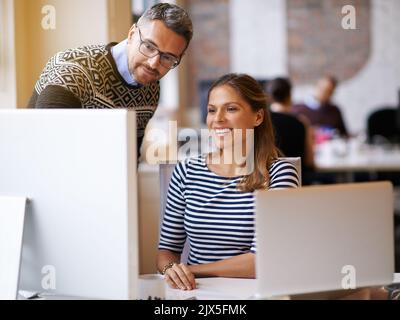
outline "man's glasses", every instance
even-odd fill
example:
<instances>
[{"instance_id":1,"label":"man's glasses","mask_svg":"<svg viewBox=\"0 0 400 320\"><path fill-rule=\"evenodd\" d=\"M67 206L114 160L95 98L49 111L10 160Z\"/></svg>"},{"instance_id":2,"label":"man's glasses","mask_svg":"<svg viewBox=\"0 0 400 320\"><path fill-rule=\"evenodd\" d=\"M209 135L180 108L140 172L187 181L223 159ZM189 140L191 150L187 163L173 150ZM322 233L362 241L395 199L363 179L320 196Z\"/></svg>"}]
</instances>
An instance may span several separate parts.
<instances>
[{"instance_id":1,"label":"man's glasses","mask_svg":"<svg viewBox=\"0 0 400 320\"><path fill-rule=\"evenodd\" d=\"M142 38L140 29L138 28L140 41L139 48L140 53L141 53L145 56L151 58L155 57L156 55L160 55L160 64L164 67L168 69L172 69L176 67L180 62L180 59L173 55L168 53L165 53L161 51L153 44L147 41L143 41Z\"/></svg>"}]
</instances>

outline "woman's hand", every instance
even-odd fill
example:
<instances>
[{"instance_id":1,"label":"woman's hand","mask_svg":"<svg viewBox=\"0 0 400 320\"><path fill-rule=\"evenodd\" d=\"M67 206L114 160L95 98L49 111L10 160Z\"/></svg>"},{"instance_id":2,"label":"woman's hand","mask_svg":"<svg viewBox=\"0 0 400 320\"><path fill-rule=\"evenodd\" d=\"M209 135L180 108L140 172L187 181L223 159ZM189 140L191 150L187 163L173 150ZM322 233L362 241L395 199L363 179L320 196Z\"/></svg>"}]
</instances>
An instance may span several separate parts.
<instances>
[{"instance_id":1,"label":"woman's hand","mask_svg":"<svg viewBox=\"0 0 400 320\"><path fill-rule=\"evenodd\" d=\"M175 263L174 265L165 272L164 276L169 286L175 289L188 290L192 290L196 288L195 278L194 275L185 264L181 263L179 264Z\"/></svg>"}]
</instances>

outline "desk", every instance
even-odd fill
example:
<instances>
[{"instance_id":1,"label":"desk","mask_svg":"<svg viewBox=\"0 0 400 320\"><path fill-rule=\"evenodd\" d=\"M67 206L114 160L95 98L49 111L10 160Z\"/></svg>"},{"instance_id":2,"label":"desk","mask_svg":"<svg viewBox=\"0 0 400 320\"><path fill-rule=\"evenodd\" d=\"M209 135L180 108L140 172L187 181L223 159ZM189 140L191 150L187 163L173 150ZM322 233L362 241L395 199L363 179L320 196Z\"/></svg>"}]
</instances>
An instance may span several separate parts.
<instances>
[{"instance_id":1,"label":"desk","mask_svg":"<svg viewBox=\"0 0 400 320\"><path fill-rule=\"evenodd\" d=\"M247 279L225 278L200 278L195 280L198 284L198 288L191 291L184 291L177 289L167 288L167 299L172 300L186 300L190 299L205 300L245 300L254 299L254 295L256 291L256 279ZM393 279L393 283L400 283L400 273L395 273ZM279 297L276 299L287 299L287 297Z\"/></svg>"},{"instance_id":2,"label":"desk","mask_svg":"<svg viewBox=\"0 0 400 320\"><path fill-rule=\"evenodd\" d=\"M354 172L368 172L373 180L375 172L392 171L400 171L400 148L385 148L381 146L373 146L365 144L360 144L354 139L347 142L338 139L325 142L316 147L315 157L316 169L319 172L340 173L341 182L349 182L354 181Z\"/></svg>"},{"instance_id":3,"label":"desk","mask_svg":"<svg viewBox=\"0 0 400 320\"><path fill-rule=\"evenodd\" d=\"M256 288L256 279L222 278L196 278L197 289L189 291L185 291L178 289L173 289L166 285L166 299L169 300L248 300L254 295ZM44 293L33 300L83 300L87 298L84 298L48 294Z\"/></svg>"},{"instance_id":4,"label":"desk","mask_svg":"<svg viewBox=\"0 0 400 320\"><path fill-rule=\"evenodd\" d=\"M253 299L256 291L256 279L221 278L199 278L195 280L198 284L197 290L185 291L177 289L173 289L167 286L167 291L166 296L168 300L190 300L194 299L199 300L246 300ZM42 296L39 300L83 300L83 298L79 298L66 296L56 296L47 294ZM393 279L393 283L400 283L400 273L395 273Z\"/></svg>"},{"instance_id":5,"label":"desk","mask_svg":"<svg viewBox=\"0 0 400 320\"><path fill-rule=\"evenodd\" d=\"M365 144L357 145L356 141L352 140L346 142L339 140L332 140L319 145L316 148L315 159L317 170L323 172L344 172L365 171L369 172L384 171L400 171L400 148L385 149L384 147L367 145Z\"/></svg>"}]
</instances>

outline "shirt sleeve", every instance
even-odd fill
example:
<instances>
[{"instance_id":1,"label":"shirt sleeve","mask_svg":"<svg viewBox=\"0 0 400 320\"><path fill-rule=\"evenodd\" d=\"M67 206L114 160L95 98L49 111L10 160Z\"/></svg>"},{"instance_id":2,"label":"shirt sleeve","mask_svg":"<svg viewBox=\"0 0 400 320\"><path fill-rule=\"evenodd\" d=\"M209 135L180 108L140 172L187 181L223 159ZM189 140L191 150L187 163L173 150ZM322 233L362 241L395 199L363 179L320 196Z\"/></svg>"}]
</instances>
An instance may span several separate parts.
<instances>
[{"instance_id":1,"label":"shirt sleeve","mask_svg":"<svg viewBox=\"0 0 400 320\"><path fill-rule=\"evenodd\" d=\"M46 65L35 86L35 90L38 96L35 108L73 108L91 105L95 96L95 90L93 86L94 79L92 79L90 74L83 67L76 63L70 63L59 61L60 57L58 53L56 56L52 57Z\"/></svg>"},{"instance_id":2,"label":"shirt sleeve","mask_svg":"<svg viewBox=\"0 0 400 320\"><path fill-rule=\"evenodd\" d=\"M37 99L31 107L36 108L56 108L60 109L69 108L82 108L81 101L70 91L63 87L56 85L48 85L38 96L37 94Z\"/></svg>"},{"instance_id":3,"label":"shirt sleeve","mask_svg":"<svg viewBox=\"0 0 400 320\"><path fill-rule=\"evenodd\" d=\"M298 173L295 166L291 163L287 161L283 160L279 160L272 164L269 173L270 175L269 190L274 189L278 189L295 188L299 187L299 178Z\"/></svg>"},{"instance_id":4,"label":"shirt sleeve","mask_svg":"<svg viewBox=\"0 0 400 320\"><path fill-rule=\"evenodd\" d=\"M186 167L184 162L180 162L176 166L173 172L168 190L166 208L162 220L160 235L160 239L158 248L172 251L178 253L182 253L186 238L186 233L184 227L184 218L186 205L184 193L185 193L185 185Z\"/></svg>"},{"instance_id":5,"label":"shirt sleeve","mask_svg":"<svg viewBox=\"0 0 400 320\"><path fill-rule=\"evenodd\" d=\"M253 237L250 249L250 252L255 254L257 250L256 249L256 232L254 232L254 237Z\"/></svg>"}]
</instances>

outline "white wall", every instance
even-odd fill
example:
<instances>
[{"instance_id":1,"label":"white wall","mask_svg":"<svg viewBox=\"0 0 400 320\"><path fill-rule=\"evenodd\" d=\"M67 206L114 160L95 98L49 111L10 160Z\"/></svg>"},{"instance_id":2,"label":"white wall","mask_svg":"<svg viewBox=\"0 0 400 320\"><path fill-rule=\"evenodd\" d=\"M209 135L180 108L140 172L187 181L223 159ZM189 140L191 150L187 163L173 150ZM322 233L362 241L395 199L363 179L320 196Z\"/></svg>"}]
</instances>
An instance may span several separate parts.
<instances>
[{"instance_id":1,"label":"white wall","mask_svg":"<svg viewBox=\"0 0 400 320\"><path fill-rule=\"evenodd\" d=\"M36 3L32 9L35 9L36 13L34 17L39 25L43 16L41 13L41 8L46 5L52 5L56 8L57 25L55 30L49 30L37 29L38 35L43 40L44 50L47 53L83 45L107 43L108 39L107 8L107 0L90 0L35 0ZM126 34L129 34L127 29Z\"/></svg>"},{"instance_id":2,"label":"white wall","mask_svg":"<svg viewBox=\"0 0 400 320\"><path fill-rule=\"evenodd\" d=\"M367 116L373 110L384 105L391 105L395 106L397 103L397 92L400 88L400 1L396 0L372 0L372 24L371 28L372 36L372 42L371 55L369 60L365 67L353 78L342 84L337 93L336 100L340 105L345 106L343 110L349 127L354 133L364 128Z\"/></svg>"},{"instance_id":3,"label":"white wall","mask_svg":"<svg viewBox=\"0 0 400 320\"><path fill-rule=\"evenodd\" d=\"M358 132L364 129L366 118L370 111L384 104L395 105L397 101L397 92L400 86L400 0L372 0L371 43L371 54L369 60L362 70L351 79L340 84L334 99L342 108L347 125L351 132ZM285 0L252 0L251 2L243 0L231 0L231 36L232 72L245 72L257 77L273 77L288 74L287 56L288 56ZM294 96L295 100L300 100L313 90L311 86L295 87Z\"/></svg>"},{"instance_id":4,"label":"white wall","mask_svg":"<svg viewBox=\"0 0 400 320\"><path fill-rule=\"evenodd\" d=\"M131 23L131 12L130 0L74 0L0 0L0 107L11 108L26 106L33 89L35 83L48 59L57 52L66 49L91 44L107 44L111 40L122 40L128 33ZM41 20L46 16L42 12L42 8L46 5L54 6L55 10L56 24L55 29L43 29ZM117 15L118 20L114 20Z\"/></svg>"},{"instance_id":5,"label":"white wall","mask_svg":"<svg viewBox=\"0 0 400 320\"><path fill-rule=\"evenodd\" d=\"M108 31L107 0L18 0L14 0L16 5L15 10L15 26L16 30L17 58L16 66L17 72L17 101L18 107L24 107L27 103L32 92L34 84L38 78L44 66L50 57L59 51L84 45L93 44L104 44L108 42L109 36ZM47 15L42 13L42 8L47 5L54 6L56 24L54 29L44 29L42 26L42 20ZM23 23L25 31L21 26ZM29 51L29 55L25 54Z\"/></svg>"},{"instance_id":6,"label":"white wall","mask_svg":"<svg viewBox=\"0 0 400 320\"><path fill-rule=\"evenodd\" d=\"M168 72L167 75L162 78L160 83L161 87L159 106L160 109L164 109L168 111L174 111L178 109L179 101L179 88L178 69L175 69Z\"/></svg>"}]
</instances>

